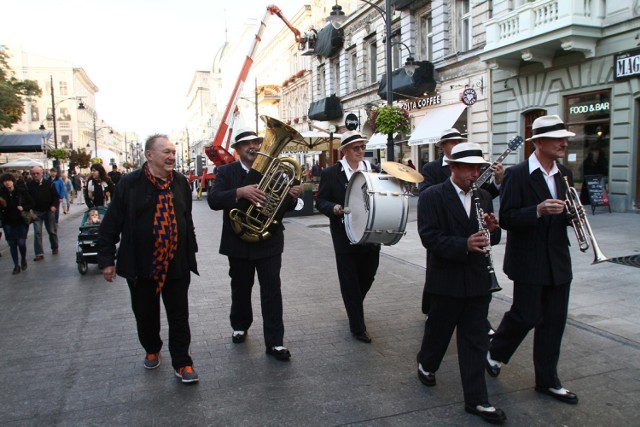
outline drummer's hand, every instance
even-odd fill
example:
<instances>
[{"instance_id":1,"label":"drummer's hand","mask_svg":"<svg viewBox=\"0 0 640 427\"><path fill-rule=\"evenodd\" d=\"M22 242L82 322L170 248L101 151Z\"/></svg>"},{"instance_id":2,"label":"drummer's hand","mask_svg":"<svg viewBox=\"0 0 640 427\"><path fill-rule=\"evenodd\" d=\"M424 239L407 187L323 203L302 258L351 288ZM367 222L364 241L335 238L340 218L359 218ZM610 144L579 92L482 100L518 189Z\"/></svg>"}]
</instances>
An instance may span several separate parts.
<instances>
[{"instance_id":1,"label":"drummer's hand","mask_svg":"<svg viewBox=\"0 0 640 427\"><path fill-rule=\"evenodd\" d=\"M266 200L265 193L257 188L259 186L256 184L253 184L238 188L236 191L236 198L238 199L242 198L246 199L255 205L263 204Z\"/></svg>"},{"instance_id":2,"label":"drummer's hand","mask_svg":"<svg viewBox=\"0 0 640 427\"><path fill-rule=\"evenodd\" d=\"M333 214L338 217L342 217L344 215L344 211L342 206L338 204L335 204L333 210Z\"/></svg>"},{"instance_id":3,"label":"drummer's hand","mask_svg":"<svg viewBox=\"0 0 640 427\"><path fill-rule=\"evenodd\" d=\"M103 267L102 271L104 279L109 282L112 282L116 275L115 268L115 266L108 266L104 268Z\"/></svg>"},{"instance_id":4,"label":"drummer's hand","mask_svg":"<svg viewBox=\"0 0 640 427\"><path fill-rule=\"evenodd\" d=\"M300 185L296 185L291 188L288 193L291 197L296 198L298 198L301 192L301 187Z\"/></svg>"}]
</instances>

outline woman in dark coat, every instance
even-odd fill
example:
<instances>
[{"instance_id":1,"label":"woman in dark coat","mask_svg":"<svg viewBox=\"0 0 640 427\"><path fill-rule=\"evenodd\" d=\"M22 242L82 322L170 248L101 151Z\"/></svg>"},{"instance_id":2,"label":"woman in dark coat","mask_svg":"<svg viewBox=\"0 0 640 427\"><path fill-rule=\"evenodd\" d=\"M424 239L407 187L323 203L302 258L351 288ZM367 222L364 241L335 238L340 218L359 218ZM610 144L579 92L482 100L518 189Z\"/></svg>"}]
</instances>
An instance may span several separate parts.
<instances>
[{"instance_id":1,"label":"woman in dark coat","mask_svg":"<svg viewBox=\"0 0 640 427\"><path fill-rule=\"evenodd\" d=\"M29 192L23 187L17 187L15 177L9 173L5 173L0 178L1 185L0 190L0 211L5 237L9 245L11 254L14 264L14 268L12 274L17 274L27 268L26 253L26 242L28 230L28 226L23 220L21 216L21 212L28 211L33 208L34 204ZM21 262L19 264L18 249L20 253Z\"/></svg>"},{"instance_id":2,"label":"woman in dark coat","mask_svg":"<svg viewBox=\"0 0 640 427\"><path fill-rule=\"evenodd\" d=\"M90 166L91 176L87 182L85 197L85 202L89 208L100 206L106 206L113 195L116 187L108 176L104 168L101 164L97 163Z\"/></svg>"}]
</instances>

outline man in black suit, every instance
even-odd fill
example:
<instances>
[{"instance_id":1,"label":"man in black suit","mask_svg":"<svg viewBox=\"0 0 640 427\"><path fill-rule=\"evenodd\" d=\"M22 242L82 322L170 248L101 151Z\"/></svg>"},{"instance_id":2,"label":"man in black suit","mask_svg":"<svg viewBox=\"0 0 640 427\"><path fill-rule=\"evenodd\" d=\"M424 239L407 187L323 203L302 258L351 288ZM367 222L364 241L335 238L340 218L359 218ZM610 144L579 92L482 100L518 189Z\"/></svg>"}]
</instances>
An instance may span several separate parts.
<instances>
[{"instance_id":1,"label":"man in black suit","mask_svg":"<svg viewBox=\"0 0 640 427\"><path fill-rule=\"evenodd\" d=\"M232 229L229 214L232 209L237 208L240 200L245 199L252 204L264 204L267 198L264 192L258 189L256 184L244 185L245 179L258 155L263 139L250 129L240 129L236 135L232 146L240 158L238 161L219 167L213 185L208 194L208 203L212 210L224 210L222 235L219 252L228 256L231 281L231 302L230 320L233 331L232 340L235 344L244 342L253 320L251 297L256 271L260 285L260 293L266 353L282 361L290 360L290 351L283 345L284 329L280 273L281 267L281 256L284 249L284 227L279 222L269 238L256 242L248 242L240 238ZM300 185L290 188L289 195L297 199L300 192Z\"/></svg>"},{"instance_id":2,"label":"man in black suit","mask_svg":"<svg viewBox=\"0 0 640 427\"><path fill-rule=\"evenodd\" d=\"M357 340L367 343L371 343L371 338L368 334L364 318L364 300L375 278L379 262L380 244L352 245L347 236L343 220L344 214L343 209L348 181L357 170L371 171L371 166L368 161L364 161L364 153L367 140L355 131L342 133L340 149L344 156L341 160L332 166L323 170L321 176L316 204L317 209L330 218L330 228L334 249L341 292L349 320L350 331Z\"/></svg>"},{"instance_id":3,"label":"man in black suit","mask_svg":"<svg viewBox=\"0 0 640 427\"><path fill-rule=\"evenodd\" d=\"M440 184L435 185L420 194L418 205L418 230L424 247L429 250L430 260L426 272L425 286L430 296L431 307L425 326L421 349L417 356L419 380L428 386L436 386L435 373L439 368L454 331L457 330L457 341L459 365L464 393L465 410L490 422L501 423L507 420L504 412L489 403L484 374L485 350L490 346L485 327L491 295L491 278L487 268L487 247L499 242L501 234L493 209L490 194L480 188L475 196L470 188L480 174L481 167L489 164L482 158L482 148L477 144L467 142L456 145L447 161L452 173L451 178ZM484 220L486 229L480 230L479 220ZM475 209L475 203L480 203L479 209ZM477 218L481 208L483 216Z\"/></svg>"},{"instance_id":4,"label":"man in black suit","mask_svg":"<svg viewBox=\"0 0 640 427\"><path fill-rule=\"evenodd\" d=\"M424 179L419 185L419 193L432 186L447 181L451 176L451 171L447 160L450 158L452 150L457 144L467 141L456 128L453 128L443 130L439 141L435 144L442 150L442 156L435 160L425 164L421 171ZM499 195L499 189L505 169L501 163L497 163L489 166L494 172L494 182L487 182L481 187L490 193L494 199ZM422 310L424 314L429 314L429 297L425 290L422 301ZM488 326L490 335L494 332L490 325ZM427 265L429 261L429 254L427 250Z\"/></svg>"},{"instance_id":5,"label":"man in black suit","mask_svg":"<svg viewBox=\"0 0 640 427\"><path fill-rule=\"evenodd\" d=\"M487 372L494 377L500 373L501 363L508 363L515 351L531 329L535 328L533 350L535 373L535 390L566 403L576 404L579 398L561 385L557 372L562 337L567 317L570 286L572 274L567 227L569 223L565 214L566 185L562 178L566 176L572 186L572 175L570 170L555 161L565 156L569 137L576 135L566 130L566 126L557 115L539 117L533 122L531 140L535 145L535 151L527 160L507 170L501 191L500 226L508 231L503 270L514 283L512 307L505 315L493 338L486 364Z\"/></svg>"}]
</instances>

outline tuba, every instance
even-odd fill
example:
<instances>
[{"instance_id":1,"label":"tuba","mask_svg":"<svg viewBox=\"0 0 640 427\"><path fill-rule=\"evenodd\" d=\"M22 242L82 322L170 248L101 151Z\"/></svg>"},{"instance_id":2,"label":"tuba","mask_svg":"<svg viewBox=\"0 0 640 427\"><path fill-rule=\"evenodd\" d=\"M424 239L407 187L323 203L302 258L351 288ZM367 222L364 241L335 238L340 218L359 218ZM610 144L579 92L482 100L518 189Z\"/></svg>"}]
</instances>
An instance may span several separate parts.
<instances>
[{"instance_id":1,"label":"tuba","mask_svg":"<svg viewBox=\"0 0 640 427\"><path fill-rule=\"evenodd\" d=\"M292 197L287 194L293 186L300 184L301 174L301 168L295 160L288 158L278 159L279 154L290 141L297 140L302 141L303 137L293 128L274 118L263 115L261 117L266 127L266 133L258 155L245 179L243 185L258 184L258 188L266 194L266 202L262 205L253 204L245 199L238 200L238 207L231 210L229 214L232 230L243 240L251 243L265 240L271 237L273 228L279 223L293 201Z\"/></svg>"},{"instance_id":2,"label":"tuba","mask_svg":"<svg viewBox=\"0 0 640 427\"><path fill-rule=\"evenodd\" d=\"M592 246L594 253L594 260L591 264L596 264L609 260L601 250L596 240L580 198L575 188L571 187L567 177L563 177L567 189L566 198L566 210L568 214L578 242L580 251L585 252Z\"/></svg>"}]
</instances>

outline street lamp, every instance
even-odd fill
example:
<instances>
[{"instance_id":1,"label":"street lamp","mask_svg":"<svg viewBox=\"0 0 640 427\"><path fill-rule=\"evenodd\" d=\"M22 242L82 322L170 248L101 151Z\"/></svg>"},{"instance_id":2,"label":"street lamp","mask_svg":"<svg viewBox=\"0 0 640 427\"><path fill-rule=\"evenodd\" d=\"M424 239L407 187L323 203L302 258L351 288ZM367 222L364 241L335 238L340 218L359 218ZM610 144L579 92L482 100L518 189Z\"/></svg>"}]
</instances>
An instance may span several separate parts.
<instances>
[{"instance_id":1,"label":"street lamp","mask_svg":"<svg viewBox=\"0 0 640 427\"><path fill-rule=\"evenodd\" d=\"M95 157L98 157L97 134L98 131L105 129L110 129L110 134L113 134L113 130L108 126L103 126L99 128L96 128L96 111L91 108L87 106L81 101L78 106L78 110L90 110L92 114L93 122L94 149L95 153ZM89 148L89 144L87 144L87 148Z\"/></svg>"},{"instance_id":2,"label":"street lamp","mask_svg":"<svg viewBox=\"0 0 640 427\"><path fill-rule=\"evenodd\" d=\"M391 11L391 0L385 0L385 10L367 0L361 0L369 5L379 13L385 23L386 71L386 99L388 107L393 105L392 75L391 50L393 44L402 44L409 52L409 56L405 64L405 72L411 77L418 67L415 63L407 46L401 42L392 42L391 25L392 14ZM333 6L332 11L327 19L332 25L336 29L340 27L346 19L346 17L341 7L336 0L336 4ZM387 154L386 156L388 161L394 161L394 148L393 133L387 134Z\"/></svg>"}]
</instances>

